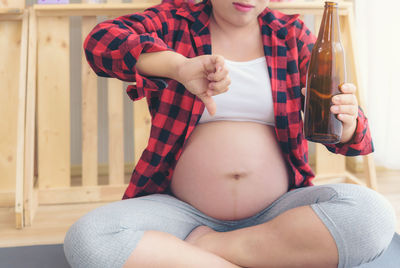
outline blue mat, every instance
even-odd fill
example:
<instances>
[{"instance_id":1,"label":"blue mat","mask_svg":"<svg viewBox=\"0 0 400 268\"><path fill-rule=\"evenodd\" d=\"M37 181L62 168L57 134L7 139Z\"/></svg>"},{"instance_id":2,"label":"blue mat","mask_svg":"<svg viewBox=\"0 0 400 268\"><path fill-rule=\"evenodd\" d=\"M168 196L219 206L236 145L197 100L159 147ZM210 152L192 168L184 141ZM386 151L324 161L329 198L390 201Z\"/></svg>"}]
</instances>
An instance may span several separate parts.
<instances>
[{"instance_id":1,"label":"blue mat","mask_svg":"<svg viewBox=\"0 0 400 268\"><path fill-rule=\"evenodd\" d=\"M63 244L57 244L55 245L42 245L30 246L16 247L0 248L0 268L70 268L69 264L68 264L63 251Z\"/></svg>"},{"instance_id":2,"label":"blue mat","mask_svg":"<svg viewBox=\"0 0 400 268\"><path fill-rule=\"evenodd\" d=\"M70 268L70 267L65 258L62 244L55 245L46 245L30 246L6 248L0 248L0 268ZM373 262L356 267L357 268L400 268L400 235L396 233L389 247L380 257L373 261Z\"/></svg>"}]
</instances>

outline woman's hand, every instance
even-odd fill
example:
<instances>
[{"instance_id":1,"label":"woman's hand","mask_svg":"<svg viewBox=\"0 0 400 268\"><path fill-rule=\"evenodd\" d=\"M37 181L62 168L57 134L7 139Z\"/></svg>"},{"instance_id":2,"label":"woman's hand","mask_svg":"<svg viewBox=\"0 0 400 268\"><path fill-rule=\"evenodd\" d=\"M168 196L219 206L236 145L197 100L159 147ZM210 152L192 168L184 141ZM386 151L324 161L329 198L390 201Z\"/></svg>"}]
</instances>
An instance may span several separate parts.
<instances>
[{"instance_id":1,"label":"woman's hand","mask_svg":"<svg viewBox=\"0 0 400 268\"><path fill-rule=\"evenodd\" d=\"M217 55L205 55L187 59L181 63L178 69L177 81L184 85L187 90L201 99L205 105L210 115L214 115L216 111L216 105L212 97L213 96L226 92L230 83L230 79L228 75L228 71L224 64L224 57Z\"/></svg>"},{"instance_id":2,"label":"woman's hand","mask_svg":"<svg viewBox=\"0 0 400 268\"><path fill-rule=\"evenodd\" d=\"M332 99L333 104L330 109L332 113L337 114L338 119L343 122L343 131L342 136L340 142L345 143L349 142L353 136L356 129L357 124L358 110L358 103L357 99L355 95L356 89L356 85L349 83L344 83L340 88L342 94L335 95ZM306 88L302 88L302 94L305 95Z\"/></svg>"}]
</instances>

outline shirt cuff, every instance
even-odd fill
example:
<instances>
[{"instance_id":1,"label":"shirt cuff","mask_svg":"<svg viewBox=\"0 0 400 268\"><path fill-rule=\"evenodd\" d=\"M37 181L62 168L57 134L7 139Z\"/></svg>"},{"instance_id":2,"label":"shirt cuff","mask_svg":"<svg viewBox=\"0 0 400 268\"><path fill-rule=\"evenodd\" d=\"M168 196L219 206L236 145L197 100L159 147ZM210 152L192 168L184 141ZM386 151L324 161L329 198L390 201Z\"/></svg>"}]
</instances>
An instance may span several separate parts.
<instances>
[{"instance_id":1,"label":"shirt cuff","mask_svg":"<svg viewBox=\"0 0 400 268\"><path fill-rule=\"evenodd\" d=\"M135 77L136 83L132 84L127 87L127 93L130 98L134 101L140 100L141 99L146 96L146 91L159 91L165 89L168 85L168 78L152 77L147 77L142 75L135 71Z\"/></svg>"}]
</instances>

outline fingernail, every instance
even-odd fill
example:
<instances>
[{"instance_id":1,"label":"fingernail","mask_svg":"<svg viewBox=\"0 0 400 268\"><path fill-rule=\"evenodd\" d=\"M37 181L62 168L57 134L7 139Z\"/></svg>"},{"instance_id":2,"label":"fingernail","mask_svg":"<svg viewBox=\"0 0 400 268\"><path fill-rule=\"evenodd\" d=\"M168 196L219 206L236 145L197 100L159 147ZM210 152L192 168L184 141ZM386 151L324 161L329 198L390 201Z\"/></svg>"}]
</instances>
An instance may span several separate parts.
<instances>
[{"instance_id":1,"label":"fingernail","mask_svg":"<svg viewBox=\"0 0 400 268\"><path fill-rule=\"evenodd\" d=\"M339 110L340 109L336 106L332 106L331 109L332 112L337 113Z\"/></svg>"},{"instance_id":2,"label":"fingernail","mask_svg":"<svg viewBox=\"0 0 400 268\"><path fill-rule=\"evenodd\" d=\"M220 66L217 67L217 72L221 70L223 68Z\"/></svg>"}]
</instances>

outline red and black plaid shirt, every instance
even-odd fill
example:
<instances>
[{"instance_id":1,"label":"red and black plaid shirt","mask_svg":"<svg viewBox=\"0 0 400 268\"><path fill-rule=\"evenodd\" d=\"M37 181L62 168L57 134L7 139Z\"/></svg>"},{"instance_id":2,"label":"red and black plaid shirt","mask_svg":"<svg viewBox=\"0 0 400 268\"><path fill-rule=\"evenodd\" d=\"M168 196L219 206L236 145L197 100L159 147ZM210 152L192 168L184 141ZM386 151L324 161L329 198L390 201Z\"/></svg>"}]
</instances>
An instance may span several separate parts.
<instances>
[{"instance_id":1,"label":"red and black plaid shirt","mask_svg":"<svg viewBox=\"0 0 400 268\"><path fill-rule=\"evenodd\" d=\"M160 4L142 12L124 16L98 24L87 37L84 44L85 53L89 64L99 76L112 77L122 80L137 83L126 88L128 94L133 101L146 97L152 118L151 132L148 144L134 170L130 182L123 199L168 191L174 167L182 152L183 146L196 126L205 108L201 100L189 92L177 81L165 78L141 76L136 70L135 64L141 53L154 52L169 50L175 51L189 58L211 53L211 42L208 24L212 10L211 1L205 0L197 5L185 4L179 7L169 3ZM315 38L297 15L287 15L266 8L258 18L271 82L275 119L276 124L275 128L278 141L291 172L290 189L313 185L311 181L314 175L308 163L308 146L303 134L302 110L304 99L300 89L305 86L307 66ZM349 156L372 153L373 146L366 118L360 108L356 132L351 142L347 144L326 145L329 151Z\"/></svg>"}]
</instances>

